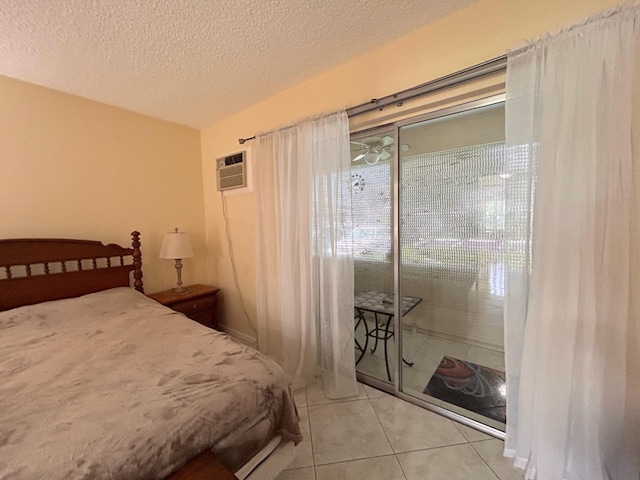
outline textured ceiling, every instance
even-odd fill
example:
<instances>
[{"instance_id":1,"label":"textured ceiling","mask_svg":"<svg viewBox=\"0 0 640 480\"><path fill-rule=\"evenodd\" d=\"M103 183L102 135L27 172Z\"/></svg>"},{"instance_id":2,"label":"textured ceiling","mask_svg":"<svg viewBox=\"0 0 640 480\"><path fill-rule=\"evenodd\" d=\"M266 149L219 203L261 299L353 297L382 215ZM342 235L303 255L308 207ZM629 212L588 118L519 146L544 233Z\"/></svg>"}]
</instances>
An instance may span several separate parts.
<instances>
[{"instance_id":1,"label":"textured ceiling","mask_svg":"<svg viewBox=\"0 0 640 480\"><path fill-rule=\"evenodd\" d=\"M151 116L194 127L201 128L407 33L475 0L92 0L0 0L0 74L106 103Z\"/></svg>"}]
</instances>

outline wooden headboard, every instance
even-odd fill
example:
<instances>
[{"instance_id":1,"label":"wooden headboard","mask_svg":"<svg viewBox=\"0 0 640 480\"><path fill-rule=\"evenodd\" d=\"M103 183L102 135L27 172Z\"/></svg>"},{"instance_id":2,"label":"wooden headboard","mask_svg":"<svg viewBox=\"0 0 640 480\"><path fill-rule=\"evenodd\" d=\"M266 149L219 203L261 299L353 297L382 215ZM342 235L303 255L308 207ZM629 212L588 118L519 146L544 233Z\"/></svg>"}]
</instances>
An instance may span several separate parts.
<instances>
[{"instance_id":1,"label":"wooden headboard","mask_svg":"<svg viewBox=\"0 0 640 480\"><path fill-rule=\"evenodd\" d=\"M132 248L126 248L113 244L105 245L97 241L65 239L12 239L0 240L0 311L41 302L73 297L121 286L130 286L130 272L133 271L134 288L143 293L142 266L139 233L135 230L132 234Z\"/></svg>"}]
</instances>

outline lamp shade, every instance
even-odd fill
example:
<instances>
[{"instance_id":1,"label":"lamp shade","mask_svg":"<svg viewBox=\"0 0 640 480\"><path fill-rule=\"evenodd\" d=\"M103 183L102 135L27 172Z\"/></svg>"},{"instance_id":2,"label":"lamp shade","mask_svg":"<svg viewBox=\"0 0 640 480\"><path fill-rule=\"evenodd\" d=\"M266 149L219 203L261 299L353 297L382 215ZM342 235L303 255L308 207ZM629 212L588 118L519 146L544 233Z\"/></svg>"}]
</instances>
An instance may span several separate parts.
<instances>
[{"instance_id":1,"label":"lamp shade","mask_svg":"<svg viewBox=\"0 0 640 480\"><path fill-rule=\"evenodd\" d=\"M181 259L193 257L193 251L190 240L189 234L184 232L180 232L176 230L175 232L170 232L165 234L159 256L160 258L169 259Z\"/></svg>"}]
</instances>

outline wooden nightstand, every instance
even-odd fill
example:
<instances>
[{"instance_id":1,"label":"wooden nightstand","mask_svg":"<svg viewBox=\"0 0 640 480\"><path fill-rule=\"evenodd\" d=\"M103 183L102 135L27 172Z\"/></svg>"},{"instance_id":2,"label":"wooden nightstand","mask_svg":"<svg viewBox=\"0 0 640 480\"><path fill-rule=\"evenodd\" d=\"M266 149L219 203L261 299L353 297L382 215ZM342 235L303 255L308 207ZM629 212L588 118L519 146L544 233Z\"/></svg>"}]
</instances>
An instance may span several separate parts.
<instances>
[{"instance_id":1,"label":"wooden nightstand","mask_svg":"<svg viewBox=\"0 0 640 480\"><path fill-rule=\"evenodd\" d=\"M149 297L174 310L182 313L194 320L210 328L218 329L217 305L218 301L217 295L220 289L216 287L194 284L186 287L185 291L181 293L176 293L170 290L148 295Z\"/></svg>"}]
</instances>

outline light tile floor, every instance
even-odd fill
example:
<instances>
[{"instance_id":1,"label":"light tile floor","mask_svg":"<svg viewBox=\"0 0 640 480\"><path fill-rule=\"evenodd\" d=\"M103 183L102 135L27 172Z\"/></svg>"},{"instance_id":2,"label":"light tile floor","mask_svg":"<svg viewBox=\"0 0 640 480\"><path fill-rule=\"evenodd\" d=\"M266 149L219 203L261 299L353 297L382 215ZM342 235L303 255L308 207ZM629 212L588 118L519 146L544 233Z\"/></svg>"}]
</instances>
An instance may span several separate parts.
<instances>
[{"instance_id":1,"label":"light tile floor","mask_svg":"<svg viewBox=\"0 0 640 480\"><path fill-rule=\"evenodd\" d=\"M403 355L406 360L413 363L413 367L403 366L403 392L436 405L441 406L491 426L500 430L504 430L504 424L439 400L422 393L428 382L438 366L443 356L448 356L472 362L484 366L504 371L504 356L503 352L438 337L408 330L403 330ZM357 366L357 371L386 381L387 377L384 356L384 343L380 342L374 354L370 352L374 342L370 340L367 352ZM393 342L389 340L389 361L392 377L395 366L395 358L392 350ZM364 327L356 330L356 337L364 347ZM369 329L373 329L373 323L370 322ZM356 359L361 354L356 350Z\"/></svg>"},{"instance_id":2,"label":"light tile floor","mask_svg":"<svg viewBox=\"0 0 640 480\"><path fill-rule=\"evenodd\" d=\"M293 463L276 480L468 480L523 480L523 472L512 467L509 460L502 456L503 442L492 437L365 385L359 384L359 395L350 399L338 401L328 399L323 395L322 385L318 382L296 393L296 402L300 415L304 440L297 448Z\"/></svg>"}]
</instances>

